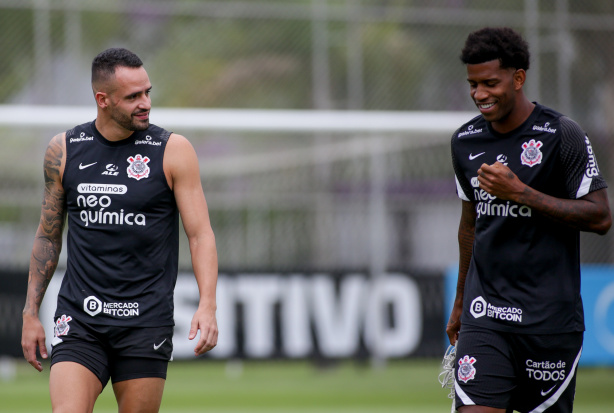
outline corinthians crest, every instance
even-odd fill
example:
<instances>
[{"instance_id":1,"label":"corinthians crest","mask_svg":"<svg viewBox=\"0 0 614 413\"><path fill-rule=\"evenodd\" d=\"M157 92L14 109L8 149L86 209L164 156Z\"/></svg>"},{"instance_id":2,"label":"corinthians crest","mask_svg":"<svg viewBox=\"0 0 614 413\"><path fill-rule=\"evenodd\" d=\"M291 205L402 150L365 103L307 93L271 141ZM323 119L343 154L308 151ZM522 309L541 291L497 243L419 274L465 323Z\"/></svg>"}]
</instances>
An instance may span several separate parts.
<instances>
[{"instance_id":1,"label":"corinthians crest","mask_svg":"<svg viewBox=\"0 0 614 413\"><path fill-rule=\"evenodd\" d=\"M72 316L67 316L64 314L58 318L54 327L54 336L51 342L51 345L54 346L63 341L60 337L67 335L70 329L69 323L72 319Z\"/></svg>"},{"instance_id":2,"label":"corinthians crest","mask_svg":"<svg viewBox=\"0 0 614 413\"><path fill-rule=\"evenodd\" d=\"M59 338L59 336L62 336L67 334L70 329L70 327L68 323L72 320L72 316L67 316L64 314L59 318L57 319L56 324L54 327L54 337Z\"/></svg>"},{"instance_id":3,"label":"corinthians crest","mask_svg":"<svg viewBox=\"0 0 614 413\"><path fill-rule=\"evenodd\" d=\"M459 359L458 378L461 381L465 383L474 378L476 373L476 369L473 365L476 361L475 357L470 357L466 354L463 358Z\"/></svg>"},{"instance_id":4,"label":"corinthians crest","mask_svg":"<svg viewBox=\"0 0 614 413\"><path fill-rule=\"evenodd\" d=\"M138 180L149 177L150 169L147 164L150 160L147 156L144 157L139 154L135 155L137 156L127 158L129 165L127 171L128 176Z\"/></svg>"},{"instance_id":5,"label":"corinthians crest","mask_svg":"<svg viewBox=\"0 0 614 413\"><path fill-rule=\"evenodd\" d=\"M533 138L529 141L522 144L523 151L521 155L521 163L530 167L538 164L542 162L543 155L540 149L544 144L540 141L536 142Z\"/></svg>"},{"instance_id":6,"label":"corinthians crest","mask_svg":"<svg viewBox=\"0 0 614 413\"><path fill-rule=\"evenodd\" d=\"M72 320L72 316L67 316L63 314L60 318L57 319L56 324L54 330L54 334L57 338L59 336L66 335L67 334L70 328L69 324L68 323Z\"/></svg>"}]
</instances>

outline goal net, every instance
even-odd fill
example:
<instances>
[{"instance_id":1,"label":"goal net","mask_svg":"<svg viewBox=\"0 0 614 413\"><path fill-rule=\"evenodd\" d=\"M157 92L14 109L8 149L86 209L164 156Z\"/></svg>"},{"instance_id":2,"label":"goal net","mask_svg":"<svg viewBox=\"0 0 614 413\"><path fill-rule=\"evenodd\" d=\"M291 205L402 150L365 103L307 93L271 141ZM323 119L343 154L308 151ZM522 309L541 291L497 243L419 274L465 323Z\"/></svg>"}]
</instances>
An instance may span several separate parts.
<instances>
[{"instance_id":1,"label":"goal net","mask_svg":"<svg viewBox=\"0 0 614 413\"><path fill-rule=\"evenodd\" d=\"M442 268L456 260L454 233L458 217L458 202L455 196L448 141L453 131L476 114L465 112L396 112L187 109L153 108L151 122L185 136L193 143L199 158L202 179L220 252L220 268L278 271L405 268L409 267ZM10 266L28 263L31 242L38 220L42 190L42 161L45 148L52 136L73 126L96 118L95 107L27 106L0 106L0 122L5 150L0 155L2 179L0 183L2 223L0 227L0 261ZM190 268L188 249L182 244L180 267Z\"/></svg>"}]
</instances>

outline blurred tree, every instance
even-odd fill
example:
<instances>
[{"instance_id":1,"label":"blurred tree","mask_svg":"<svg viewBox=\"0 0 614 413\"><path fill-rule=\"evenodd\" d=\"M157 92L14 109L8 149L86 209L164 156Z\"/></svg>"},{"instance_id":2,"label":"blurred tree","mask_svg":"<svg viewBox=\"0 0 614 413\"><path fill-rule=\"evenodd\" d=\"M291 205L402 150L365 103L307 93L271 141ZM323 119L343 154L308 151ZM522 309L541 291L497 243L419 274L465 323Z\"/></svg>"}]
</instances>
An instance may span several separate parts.
<instances>
[{"instance_id":1,"label":"blurred tree","mask_svg":"<svg viewBox=\"0 0 614 413\"><path fill-rule=\"evenodd\" d=\"M153 68L150 75L156 79L155 98L166 106L189 107L280 108L304 108L310 99L309 79L311 46L309 40L309 24L304 22L284 21L271 22L266 20L239 21L235 20L217 20L184 18L170 23L167 28L166 42L159 46L159 51L147 65Z\"/></svg>"},{"instance_id":2,"label":"blurred tree","mask_svg":"<svg viewBox=\"0 0 614 413\"><path fill-rule=\"evenodd\" d=\"M27 82L31 80L32 54L23 52L32 50L33 35L32 26L33 22L32 13L28 10L3 10L0 14L0 102L6 102L8 98L19 91Z\"/></svg>"}]
</instances>

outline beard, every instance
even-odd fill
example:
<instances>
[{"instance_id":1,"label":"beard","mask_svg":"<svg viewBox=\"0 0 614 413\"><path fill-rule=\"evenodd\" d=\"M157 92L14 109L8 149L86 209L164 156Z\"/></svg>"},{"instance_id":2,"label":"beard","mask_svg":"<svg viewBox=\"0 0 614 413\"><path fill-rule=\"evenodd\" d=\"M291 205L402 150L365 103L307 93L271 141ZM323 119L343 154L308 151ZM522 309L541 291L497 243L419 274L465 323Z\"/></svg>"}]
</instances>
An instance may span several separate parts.
<instances>
[{"instance_id":1,"label":"beard","mask_svg":"<svg viewBox=\"0 0 614 413\"><path fill-rule=\"evenodd\" d=\"M110 113L112 119L118 124L125 129L131 131L142 131L146 130L149 126L149 119L143 121L133 118L133 114L128 115L120 111L116 108L113 108ZM135 114L143 113L143 111L139 112L135 112Z\"/></svg>"}]
</instances>

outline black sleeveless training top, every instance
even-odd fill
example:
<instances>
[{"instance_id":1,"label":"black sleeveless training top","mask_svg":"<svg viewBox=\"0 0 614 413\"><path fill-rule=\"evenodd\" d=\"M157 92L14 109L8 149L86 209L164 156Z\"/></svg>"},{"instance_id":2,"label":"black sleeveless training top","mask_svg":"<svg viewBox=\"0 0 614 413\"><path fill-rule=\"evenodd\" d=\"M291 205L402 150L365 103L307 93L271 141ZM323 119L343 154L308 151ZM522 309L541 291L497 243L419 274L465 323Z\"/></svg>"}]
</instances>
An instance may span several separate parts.
<instances>
[{"instance_id":1,"label":"black sleeveless training top","mask_svg":"<svg viewBox=\"0 0 614 413\"><path fill-rule=\"evenodd\" d=\"M177 276L179 216L173 192L168 185L163 169L163 159L170 132L151 124L147 130L134 132L130 138L116 142L108 141L97 130L93 121L76 127L66 132L66 163L62 182L66 195L68 231L67 238L67 268L58 297L56 318L66 315L91 324L147 327L173 325L173 292Z\"/></svg>"}]
</instances>

